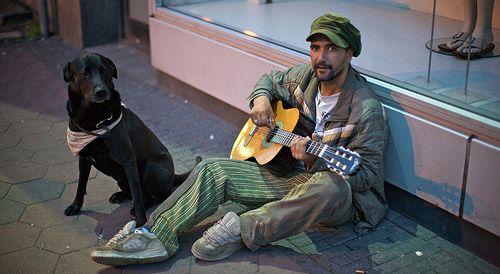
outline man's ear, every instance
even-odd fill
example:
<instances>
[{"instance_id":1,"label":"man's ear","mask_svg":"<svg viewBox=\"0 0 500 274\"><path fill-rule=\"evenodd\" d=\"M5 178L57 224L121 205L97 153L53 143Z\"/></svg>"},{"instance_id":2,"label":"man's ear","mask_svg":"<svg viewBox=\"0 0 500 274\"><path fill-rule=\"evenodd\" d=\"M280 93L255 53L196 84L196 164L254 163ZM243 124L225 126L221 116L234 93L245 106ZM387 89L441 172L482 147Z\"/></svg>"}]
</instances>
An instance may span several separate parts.
<instances>
[{"instance_id":1,"label":"man's ear","mask_svg":"<svg viewBox=\"0 0 500 274\"><path fill-rule=\"evenodd\" d=\"M69 62L67 62L63 70L63 75L65 83L66 82L70 82L72 75L71 69L70 66L71 68L71 63Z\"/></svg>"},{"instance_id":2,"label":"man's ear","mask_svg":"<svg viewBox=\"0 0 500 274\"><path fill-rule=\"evenodd\" d=\"M346 48L347 57L349 62L350 62L354 54L354 53L353 49L349 47L350 48Z\"/></svg>"}]
</instances>

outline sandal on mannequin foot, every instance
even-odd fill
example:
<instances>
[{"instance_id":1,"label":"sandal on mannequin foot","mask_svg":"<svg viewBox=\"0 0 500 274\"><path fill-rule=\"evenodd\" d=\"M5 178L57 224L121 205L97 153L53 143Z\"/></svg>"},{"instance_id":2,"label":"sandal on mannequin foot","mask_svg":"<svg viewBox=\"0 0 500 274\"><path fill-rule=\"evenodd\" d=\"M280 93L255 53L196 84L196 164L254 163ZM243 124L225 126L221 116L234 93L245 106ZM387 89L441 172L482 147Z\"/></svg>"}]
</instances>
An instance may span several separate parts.
<instances>
[{"instance_id":1,"label":"sandal on mannequin foot","mask_svg":"<svg viewBox=\"0 0 500 274\"><path fill-rule=\"evenodd\" d=\"M470 46L470 59L474 59L482 57L485 54L490 52L495 48L495 44L493 43L488 43L484 40L479 38L473 38L471 43ZM469 41L467 41L453 53L457 55L457 56L461 58L466 59L468 58L469 46Z\"/></svg>"},{"instance_id":2,"label":"sandal on mannequin foot","mask_svg":"<svg viewBox=\"0 0 500 274\"><path fill-rule=\"evenodd\" d=\"M452 52L456 50L461 46L463 45L465 41L469 38L470 34L471 33L459 32L453 36L451 40L446 43L440 44L438 46L439 49L446 52Z\"/></svg>"}]
</instances>

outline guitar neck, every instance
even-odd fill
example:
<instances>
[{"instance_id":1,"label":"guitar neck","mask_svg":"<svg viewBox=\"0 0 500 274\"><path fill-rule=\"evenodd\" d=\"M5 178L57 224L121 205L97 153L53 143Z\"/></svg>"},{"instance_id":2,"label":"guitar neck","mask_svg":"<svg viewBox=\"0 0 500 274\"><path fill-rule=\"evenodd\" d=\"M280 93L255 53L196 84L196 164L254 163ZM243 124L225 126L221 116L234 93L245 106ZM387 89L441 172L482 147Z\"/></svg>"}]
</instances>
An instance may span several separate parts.
<instances>
[{"instance_id":1,"label":"guitar neck","mask_svg":"<svg viewBox=\"0 0 500 274\"><path fill-rule=\"evenodd\" d=\"M357 153L341 147L334 147L311 140L306 147L306 153L317 156L326 161L329 168L341 175L354 173L358 167L360 162L360 157ZM277 127L270 131L266 141L276 143L289 147L290 147L293 139L299 135L289 132L278 127Z\"/></svg>"},{"instance_id":2,"label":"guitar neck","mask_svg":"<svg viewBox=\"0 0 500 274\"><path fill-rule=\"evenodd\" d=\"M292 140L299 135L283 130L279 128L274 128L271 133L272 135L271 142L280 144L285 146L290 147L291 145ZM327 149L330 148L326 145L312 140L307 144L306 149L306 153L322 157L322 152Z\"/></svg>"}]
</instances>

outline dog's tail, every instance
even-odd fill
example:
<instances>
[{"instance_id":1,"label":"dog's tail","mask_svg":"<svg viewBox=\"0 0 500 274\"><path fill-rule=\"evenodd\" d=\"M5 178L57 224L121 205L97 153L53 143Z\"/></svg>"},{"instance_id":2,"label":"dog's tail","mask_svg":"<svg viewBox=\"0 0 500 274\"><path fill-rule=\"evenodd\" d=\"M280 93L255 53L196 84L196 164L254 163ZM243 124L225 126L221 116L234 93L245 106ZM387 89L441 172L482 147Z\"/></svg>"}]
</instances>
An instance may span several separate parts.
<instances>
[{"instance_id":1,"label":"dog's tail","mask_svg":"<svg viewBox=\"0 0 500 274\"><path fill-rule=\"evenodd\" d=\"M175 174L174 179L174 186L178 186L182 184L188 177L190 174L192 170L189 171L182 174ZM197 156L196 159L196 165L198 165L202 160L203 159L199 156Z\"/></svg>"}]
</instances>

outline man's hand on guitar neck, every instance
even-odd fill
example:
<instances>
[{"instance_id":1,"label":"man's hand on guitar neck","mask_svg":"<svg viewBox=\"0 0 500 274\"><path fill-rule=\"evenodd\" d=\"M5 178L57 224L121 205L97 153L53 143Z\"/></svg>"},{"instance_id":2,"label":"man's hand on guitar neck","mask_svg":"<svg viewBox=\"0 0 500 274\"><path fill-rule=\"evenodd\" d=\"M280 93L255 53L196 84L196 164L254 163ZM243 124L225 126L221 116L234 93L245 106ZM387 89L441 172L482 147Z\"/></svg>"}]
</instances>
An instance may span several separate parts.
<instances>
[{"instance_id":1,"label":"man's hand on guitar neck","mask_svg":"<svg viewBox=\"0 0 500 274\"><path fill-rule=\"evenodd\" d=\"M290 147L292 152L292 156L296 159L305 163L306 165L311 166L313 165L317 157L317 156L310 154L307 153L306 150L308 144L311 140L311 138L310 137L306 137L296 136L292 141ZM317 139L314 133L313 135L313 141L317 141L318 137Z\"/></svg>"},{"instance_id":2,"label":"man's hand on guitar neck","mask_svg":"<svg viewBox=\"0 0 500 274\"><path fill-rule=\"evenodd\" d=\"M260 126L265 126L270 128L274 128L274 115L272 107L270 102L267 96L263 95L258 97L253 100L253 107L250 113L250 117L255 125Z\"/></svg>"}]
</instances>

